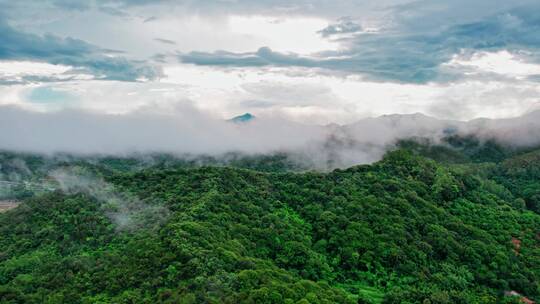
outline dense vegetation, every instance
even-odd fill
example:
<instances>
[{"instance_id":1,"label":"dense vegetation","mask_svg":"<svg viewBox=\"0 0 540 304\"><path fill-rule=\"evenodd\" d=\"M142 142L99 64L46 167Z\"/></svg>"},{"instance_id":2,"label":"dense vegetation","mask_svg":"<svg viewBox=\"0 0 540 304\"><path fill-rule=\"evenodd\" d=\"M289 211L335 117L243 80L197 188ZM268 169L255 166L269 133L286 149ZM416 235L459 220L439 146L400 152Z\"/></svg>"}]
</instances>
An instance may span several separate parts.
<instances>
[{"instance_id":1,"label":"dense vegetation","mask_svg":"<svg viewBox=\"0 0 540 304\"><path fill-rule=\"evenodd\" d=\"M127 170L126 161L111 159L92 164L76 163L79 172L93 176L102 186L95 188L81 187L76 191L56 191L29 197L19 207L0 215L0 303L520 303L520 296L505 296L505 292L514 291L532 300L540 301L540 152L508 153L504 151L495 159L483 159L481 155L488 152L425 147L409 143L407 148L388 153L381 162L326 173L306 172L301 173L285 172L282 159L236 161L246 167L253 163L269 172L222 166L147 166L137 170ZM435 161L443 153L455 156L449 164Z\"/></svg>"}]
</instances>

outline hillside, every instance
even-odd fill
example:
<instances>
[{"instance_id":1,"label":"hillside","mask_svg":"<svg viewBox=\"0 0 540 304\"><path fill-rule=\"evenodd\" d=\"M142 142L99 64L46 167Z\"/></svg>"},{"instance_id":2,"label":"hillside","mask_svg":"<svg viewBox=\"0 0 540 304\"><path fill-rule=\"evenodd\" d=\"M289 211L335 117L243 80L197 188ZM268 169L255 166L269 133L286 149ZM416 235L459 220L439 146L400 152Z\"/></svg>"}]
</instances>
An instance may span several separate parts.
<instances>
[{"instance_id":1,"label":"hillside","mask_svg":"<svg viewBox=\"0 0 540 304\"><path fill-rule=\"evenodd\" d=\"M325 173L267 173L231 167L186 167L164 168L150 167L135 171L105 170L106 166L80 166L67 172L72 184L59 190L28 198L18 207L0 215L0 298L2 303L500 303L519 302L520 297L504 296L514 292L535 301L540 300L540 238L540 216L529 210L528 198L519 190L525 177L514 178L513 171L503 169L521 161L511 157L504 163L444 165L403 149L388 153L381 162ZM518 156L533 161L534 157Z\"/></svg>"}]
</instances>

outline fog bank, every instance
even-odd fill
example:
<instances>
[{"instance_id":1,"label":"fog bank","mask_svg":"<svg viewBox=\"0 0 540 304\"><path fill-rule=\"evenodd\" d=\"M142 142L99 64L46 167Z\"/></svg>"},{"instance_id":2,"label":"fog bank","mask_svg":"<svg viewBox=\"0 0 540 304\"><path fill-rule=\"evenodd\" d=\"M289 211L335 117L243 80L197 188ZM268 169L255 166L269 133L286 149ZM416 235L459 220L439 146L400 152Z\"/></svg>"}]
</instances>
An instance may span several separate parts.
<instances>
[{"instance_id":1,"label":"fog bank","mask_svg":"<svg viewBox=\"0 0 540 304\"><path fill-rule=\"evenodd\" d=\"M326 169L376 161L400 139L425 138L436 144L447 135L477 136L480 140L494 139L504 144L522 146L536 145L540 143L540 112L533 112L518 118L493 120L479 119L468 121L439 120L421 114L403 115L387 115L375 118L362 119L355 123L343 126L335 125L321 126L296 123L279 117L258 117L250 121L238 123L216 118L192 108L182 108L167 112L148 109L121 115L104 114L79 110L67 110L50 113L34 112L11 106L1 106L0 111L0 149L5 150L52 154L60 152L84 155L126 155L152 153L169 153L175 155L218 155L230 152L249 154L289 153L293 160L308 162L312 167Z\"/></svg>"}]
</instances>

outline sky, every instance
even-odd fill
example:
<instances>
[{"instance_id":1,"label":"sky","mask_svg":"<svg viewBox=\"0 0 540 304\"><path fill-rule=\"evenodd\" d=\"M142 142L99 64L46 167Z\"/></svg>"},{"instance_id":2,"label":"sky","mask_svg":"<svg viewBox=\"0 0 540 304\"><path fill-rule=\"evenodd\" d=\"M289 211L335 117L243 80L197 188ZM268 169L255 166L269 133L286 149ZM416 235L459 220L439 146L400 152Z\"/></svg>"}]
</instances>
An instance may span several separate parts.
<instances>
[{"instance_id":1,"label":"sky","mask_svg":"<svg viewBox=\"0 0 540 304\"><path fill-rule=\"evenodd\" d=\"M83 111L113 115L137 113L151 108L153 113L201 113L222 120L247 112L260 116L272 116L306 124L351 123L363 118L396 113L402 114L421 113L441 119L505 118L518 116L540 108L540 2L536 0L501 1L497 0L385 0L375 1L353 0L181 0L96 0L88 1L66 0L0 0L0 106L5 115L15 108L40 113Z\"/></svg>"}]
</instances>

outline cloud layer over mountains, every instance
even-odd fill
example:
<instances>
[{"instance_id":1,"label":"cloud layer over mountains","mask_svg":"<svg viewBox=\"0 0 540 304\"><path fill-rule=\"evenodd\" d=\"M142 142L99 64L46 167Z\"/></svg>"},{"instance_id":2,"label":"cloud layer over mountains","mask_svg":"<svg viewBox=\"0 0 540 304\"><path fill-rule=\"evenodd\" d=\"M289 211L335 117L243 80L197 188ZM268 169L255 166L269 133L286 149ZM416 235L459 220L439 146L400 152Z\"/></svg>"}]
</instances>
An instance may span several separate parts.
<instances>
[{"instance_id":1,"label":"cloud layer over mountains","mask_svg":"<svg viewBox=\"0 0 540 304\"><path fill-rule=\"evenodd\" d=\"M534 112L518 118L497 120L481 119L466 122L435 119L421 114L405 115L388 115L360 120L355 123L343 126L333 125L324 126L301 124L277 117L260 117L241 124L214 118L202 112L189 108L184 108L174 111L162 112L148 109L121 115L101 114L85 111L67 110L50 113L31 112L20 108L3 106L0 110L0 149L44 153L62 152L89 155L97 154L126 155L134 153L170 153L178 155L218 155L229 152L252 154L288 152L292 155L307 157L310 161L323 167L331 160L338 167L377 161L398 139L417 138L427 138L436 143L448 134L475 135L481 139L496 139L502 143L523 146L540 144L540 112Z\"/></svg>"}]
</instances>

